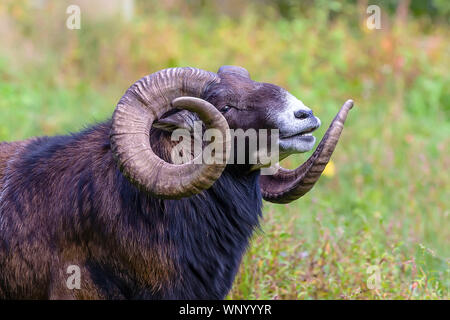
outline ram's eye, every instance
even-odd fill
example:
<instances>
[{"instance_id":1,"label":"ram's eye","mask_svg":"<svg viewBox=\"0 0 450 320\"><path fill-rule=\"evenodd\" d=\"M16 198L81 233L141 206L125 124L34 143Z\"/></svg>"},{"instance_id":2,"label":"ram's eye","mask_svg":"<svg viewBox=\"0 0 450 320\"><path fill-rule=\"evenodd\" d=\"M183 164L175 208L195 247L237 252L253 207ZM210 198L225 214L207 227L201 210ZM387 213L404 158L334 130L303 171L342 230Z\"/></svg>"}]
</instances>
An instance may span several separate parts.
<instances>
[{"instance_id":1,"label":"ram's eye","mask_svg":"<svg viewBox=\"0 0 450 320\"><path fill-rule=\"evenodd\" d=\"M222 113L225 113L229 111L230 109L231 111L232 106L229 105L225 105L221 110Z\"/></svg>"}]
</instances>

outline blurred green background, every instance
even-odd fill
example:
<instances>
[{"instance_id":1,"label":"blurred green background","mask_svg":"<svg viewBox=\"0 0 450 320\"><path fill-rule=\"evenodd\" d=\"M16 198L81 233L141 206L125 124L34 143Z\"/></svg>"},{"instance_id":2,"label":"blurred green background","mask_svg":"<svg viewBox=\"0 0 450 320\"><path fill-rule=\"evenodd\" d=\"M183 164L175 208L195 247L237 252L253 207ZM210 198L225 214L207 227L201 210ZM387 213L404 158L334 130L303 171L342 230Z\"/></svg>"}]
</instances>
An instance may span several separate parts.
<instances>
[{"instance_id":1,"label":"blurred green background","mask_svg":"<svg viewBox=\"0 0 450 320\"><path fill-rule=\"evenodd\" d=\"M0 5L0 141L25 139L29 136L63 134L109 118L117 102L129 85L142 76L167 67L190 66L216 71L223 64L241 65L249 70L253 79L283 86L312 108L324 124L315 136L321 137L338 109L346 99L353 98L356 103L331 162L316 187L301 199L288 205L265 204L262 232L256 233L228 298L235 299L449 299L450 190L449 186L450 98L450 34L449 30L450 2L445 0L377 1L310 1L272 0L243 2L234 0L190 1L97 0L91 1L1 0ZM81 9L81 30L66 29L66 9L69 4L78 4ZM369 30L366 26L368 4L377 4L381 9L381 29ZM369 289L370 266L378 266L382 285L377 289ZM309 154L288 157L282 164L292 168L304 161Z\"/></svg>"}]
</instances>

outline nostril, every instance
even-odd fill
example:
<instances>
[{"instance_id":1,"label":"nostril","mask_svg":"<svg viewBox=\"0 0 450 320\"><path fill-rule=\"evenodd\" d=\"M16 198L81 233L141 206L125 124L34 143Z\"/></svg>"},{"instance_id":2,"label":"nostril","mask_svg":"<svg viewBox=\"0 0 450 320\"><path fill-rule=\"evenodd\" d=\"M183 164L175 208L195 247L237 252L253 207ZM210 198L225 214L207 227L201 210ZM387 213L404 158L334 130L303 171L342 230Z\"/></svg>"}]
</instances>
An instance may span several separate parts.
<instances>
[{"instance_id":1,"label":"nostril","mask_svg":"<svg viewBox=\"0 0 450 320\"><path fill-rule=\"evenodd\" d=\"M299 119L305 119L309 118L313 116L313 112L310 110L298 110L294 112L295 117Z\"/></svg>"}]
</instances>

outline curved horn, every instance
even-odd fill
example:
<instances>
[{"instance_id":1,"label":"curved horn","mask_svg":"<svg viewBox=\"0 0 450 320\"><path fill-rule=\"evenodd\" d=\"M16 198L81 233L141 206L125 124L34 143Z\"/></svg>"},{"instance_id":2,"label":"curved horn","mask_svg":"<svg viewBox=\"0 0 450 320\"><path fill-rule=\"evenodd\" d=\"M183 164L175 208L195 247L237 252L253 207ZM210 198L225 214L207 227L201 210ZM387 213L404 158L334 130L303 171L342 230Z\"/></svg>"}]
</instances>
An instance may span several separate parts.
<instances>
[{"instance_id":1,"label":"curved horn","mask_svg":"<svg viewBox=\"0 0 450 320\"><path fill-rule=\"evenodd\" d=\"M171 68L157 72L142 78L131 86L120 100L114 112L110 136L112 150L124 175L132 182L142 189L157 197L168 199L175 199L194 195L211 186L220 176L226 165L226 152L229 148L230 142L227 122L218 110L212 105L204 100L197 98L202 96L206 87L221 80L213 73L193 68ZM215 155L216 162L212 164L198 164L195 160L179 165L171 164L164 161L154 153L150 144L150 130L154 121L160 118L166 111L176 107L185 109L197 113L208 128L218 129L222 134L223 139L215 139L212 143L222 147L213 150L224 150L223 154ZM223 161L216 160L221 157Z\"/></svg>"},{"instance_id":2,"label":"curved horn","mask_svg":"<svg viewBox=\"0 0 450 320\"><path fill-rule=\"evenodd\" d=\"M268 175L260 176L260 186L263 197L265 200L276 203L288 203L299 198L308 192L316 183L328 162L337 144L349 111L353 106L353 100L348 100L341 108L332 122L321 141L314 152L307 161L297 168L293 170L279 168L278 172L271 176Z\"/></svg>"}]
</instances>

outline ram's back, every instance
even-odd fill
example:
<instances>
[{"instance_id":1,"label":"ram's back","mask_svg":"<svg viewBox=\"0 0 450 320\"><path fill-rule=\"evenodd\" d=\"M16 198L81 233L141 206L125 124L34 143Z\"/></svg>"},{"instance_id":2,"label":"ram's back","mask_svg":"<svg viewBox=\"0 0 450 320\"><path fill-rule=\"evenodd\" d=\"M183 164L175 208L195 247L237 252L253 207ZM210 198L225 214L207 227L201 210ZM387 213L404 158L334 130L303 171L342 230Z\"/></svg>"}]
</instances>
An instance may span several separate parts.
<instances>
[{"instance_id":1,"label":"ram's back","mask_svg":"<svg viewBox=\"0 0 450 320\"><path fill-rule=\"evenodd\" d=\"M32 139L20 141L12 142L0 142L0 191L3 186L3 178L7 168L8 162L12 159L18 154L29 144Z\"/></svg>"}]
</instances>

